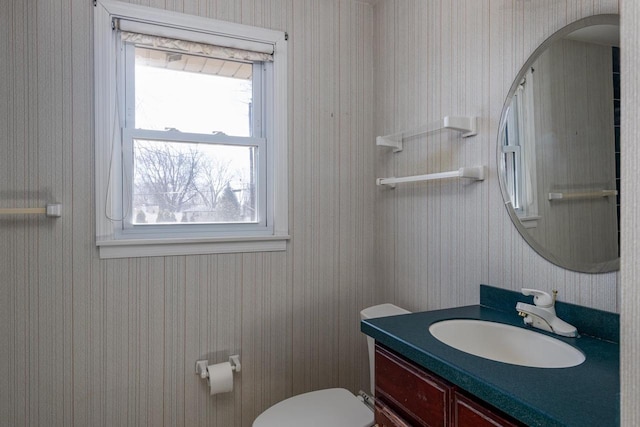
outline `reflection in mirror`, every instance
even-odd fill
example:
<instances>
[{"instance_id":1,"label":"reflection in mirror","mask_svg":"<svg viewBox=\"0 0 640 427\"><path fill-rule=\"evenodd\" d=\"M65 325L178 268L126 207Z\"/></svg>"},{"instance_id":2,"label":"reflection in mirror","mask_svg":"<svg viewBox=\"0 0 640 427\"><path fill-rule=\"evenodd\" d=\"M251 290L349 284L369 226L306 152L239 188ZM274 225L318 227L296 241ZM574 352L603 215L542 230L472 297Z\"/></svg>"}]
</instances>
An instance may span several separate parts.
<instances>
[{"instance_id":1,"label":"reflection in mirror","mask_svg":"<svg viewBox=\"0 0 640 427\"><path fill-rule=\"evenodd\" d=\"M515 225L530 245L544 257L558 265L572 270L592 273L612 271L619 269L619 199L620 183L619 119L620 115L619 32L617 15L599 15L577 22L558 32L543 44L527 62L513 84L504 109L498 141L499 171L501 185L507 208Z\"/></svg>"}]
</instances>

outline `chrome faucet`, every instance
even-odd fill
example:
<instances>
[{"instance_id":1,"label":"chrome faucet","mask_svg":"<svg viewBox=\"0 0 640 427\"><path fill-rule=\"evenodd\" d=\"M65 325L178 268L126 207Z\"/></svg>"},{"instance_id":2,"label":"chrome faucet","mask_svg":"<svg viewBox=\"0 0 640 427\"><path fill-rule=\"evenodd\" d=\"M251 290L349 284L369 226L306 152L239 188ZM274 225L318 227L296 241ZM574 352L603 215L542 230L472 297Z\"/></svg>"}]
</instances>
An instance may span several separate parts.
<instances>
[{"instance_id":1,"label":"chrome faucet","mask_svg":"<svg viewBox=\"0 0 640 427\"><path fill-rule=\"evenodd\" d=\"M553 297L546 292L538 290L523 288L521 293L527 296L534 295L534 306L523 302L518 302L516 306L518 313L523 319L525 324L563 336L570 337L578 337L577 328L558 318L554 307L557 294L557 290L553 290Z\"/></svg>"}]
</instances>

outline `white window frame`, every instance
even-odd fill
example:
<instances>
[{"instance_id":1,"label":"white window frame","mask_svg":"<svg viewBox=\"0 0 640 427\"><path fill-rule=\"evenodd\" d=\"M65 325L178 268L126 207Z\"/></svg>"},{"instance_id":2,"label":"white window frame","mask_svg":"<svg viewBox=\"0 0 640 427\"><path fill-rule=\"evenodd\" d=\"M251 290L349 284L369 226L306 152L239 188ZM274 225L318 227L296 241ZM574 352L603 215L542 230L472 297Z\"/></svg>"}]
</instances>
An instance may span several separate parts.
<instances>
[{"instance_id":1,"label":"white window frame","mask_svg":"<svg viewBox=\"0 0 640 427\"><path fill-rule=\"evenodd\" d=\"M230 253L285 250L288 238L287 77L286 35L282 32L205 18L115 1L98 1L94 9L95 75L95 143L96 193L96 243L99 248L101 258L111 258L218 253ZM258 224L242 227L227 227L185 224L185 232L180 232L180 225L170 226L159 232L163 228L142 226L135 233L127 232L122 204L123 198L127 155L124 149L130 142L131 135L150 136L154 132L125 130L120 91L125 89L118 80L117 66L123 66L119 51L118 32L112 29L114 19L124 19L142 27L149 26L160 28L165 36L201 42L212 40L218 45L248 50L267 47L273 51L273 60L265 74L271 82L265 83L265 94L267 102L263 116L266 123L264 136L254 139L265 164L257 172L266 183L259 191L267 210ZM159 131L154 139L179 137ZM213 136L207 138L206 143L222 143Z\"/></svg>"},{"instance_id":2,"label":"white window frame","mask_svg":"<svg viewBox=\"0 0 640 427\"><path fill-rule=\"evenodd\" d=\"M517 119L518 113L518 106L517 97L514 96L514 100L508 111L506 122L502 151L505 155L505 165L507 190L510 196L514 210L520 215L522 211L522 205L521 201L523 196L522 175L522 163L521 148L519 144L520 132Z\"/></svg>"}]
</instances>

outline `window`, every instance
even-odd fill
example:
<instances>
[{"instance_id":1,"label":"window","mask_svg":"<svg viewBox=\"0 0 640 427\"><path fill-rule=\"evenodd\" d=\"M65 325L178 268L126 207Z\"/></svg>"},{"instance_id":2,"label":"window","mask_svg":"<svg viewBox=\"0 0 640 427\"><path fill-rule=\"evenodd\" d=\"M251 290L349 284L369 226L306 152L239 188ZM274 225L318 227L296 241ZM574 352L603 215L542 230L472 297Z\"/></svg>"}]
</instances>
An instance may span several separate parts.
<instances>
[{"instance_id":1,"label":"window","mask_svg":"<svg viewBox=\"0 0 640 427\"><path fill-rule=\"evenodd\" d=\"M535 114L534 103L534 87L535 82L532 67L526 74L516 89L506 113L503 125L503 137L501 150L503 155L501 166L505 173L505 187L514 210L524 228L533 228L537 226L537 221L541 218L538 214L537 176L536 157L536 130L533 118Z\"/></svg>"},{"instance_id":2,"label":"window","mask_svg":"<svg viewBox=\"0 0 640 427\"><path fill-rule=\"evenodd\" d=\"M101 257L119 257L182 254L284 250L288 236L287 210L286 54L284 33L117 2L97 2L95 14L96 142L96 171L97 241Z\"/></svg>"},{"instance_id":3,"label":"window","mask_svg":"<svg viewBox=\"0 0 640 427\"><path fill-rule=\"evenodd\" d=\"M519 98L516 93L513 101L507 112L506 122L504 127L502 151L505 155L504 160L506 175L506 187L514 210L518 213L522 212L522 195L523 191L522 180L522 161L520 142L520 138L518 102Z\"/></svg>"}]
</instances>

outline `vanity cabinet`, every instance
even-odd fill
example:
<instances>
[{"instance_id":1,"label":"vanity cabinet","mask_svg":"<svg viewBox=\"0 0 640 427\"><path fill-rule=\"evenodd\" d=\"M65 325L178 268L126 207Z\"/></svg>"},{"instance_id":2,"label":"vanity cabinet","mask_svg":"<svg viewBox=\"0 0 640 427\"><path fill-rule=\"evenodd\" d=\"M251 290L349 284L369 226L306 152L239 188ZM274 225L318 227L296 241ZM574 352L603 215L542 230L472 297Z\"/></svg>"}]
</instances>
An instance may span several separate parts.
<instances>
[{"instance_id":1,"label":"vanity cabinet","mask_svg":"<svg viewBox=\"0 0 640 427\"><path fill-rule=\"evenodd\" d=\"M375 421L379 427L412 427L416 426L433 427L492 427L500 426L511 427L523 425L507 417L434 374L381 346L376 343L375 364L376 385Z\"/></svg>"}]
</instances>

